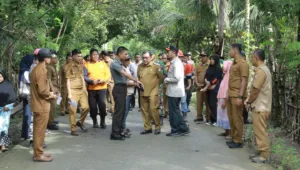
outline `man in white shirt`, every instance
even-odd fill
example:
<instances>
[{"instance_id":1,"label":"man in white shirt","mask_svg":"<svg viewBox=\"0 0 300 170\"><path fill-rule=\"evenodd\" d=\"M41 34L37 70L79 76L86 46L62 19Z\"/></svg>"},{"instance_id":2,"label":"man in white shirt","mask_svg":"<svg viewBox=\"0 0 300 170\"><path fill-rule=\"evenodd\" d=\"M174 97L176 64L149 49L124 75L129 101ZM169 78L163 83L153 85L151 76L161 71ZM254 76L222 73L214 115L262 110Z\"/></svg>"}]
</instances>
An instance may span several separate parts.
<instances>
[{"instance_id":1,"label":"man in white shirt","mask_svg":"<svg viewBox=\"0 0 300 170\"><path fill-rule=\"evenodd\" d=\"M138 66L142 63L141 56L137 53L134 58L135 61L130 64L129 66L130 68L133 72L133 76L136 78L138 77L137 74ZM138 102L139 108L141 107L140 102L140 92L138 87L135 87L134 89L134 93L132 98L131 101L131 105L134 109L135 105L135 100L136 92L138 92Z\"/></svg>"},{"instance_id":2,"label":"man in white shirt","mask_svg":"<svg viewBox=\"0 0 300 170\"><path fill-rule=\"evenodd\" d=\"M166 79L165 77L164 83L167 84L167 90L166 94L168 97L169 116L170 118L171 132L166 135L167 136L182 136L190 133L190 130L184 120L180 110L180 104L181 98L185 96L184 79L184 67L181 61L177 56L178 50L175 46L171 46L167 48L166 47L167 54L169 59L171 63L167 77Z\"/></svg>"}]
</instances>

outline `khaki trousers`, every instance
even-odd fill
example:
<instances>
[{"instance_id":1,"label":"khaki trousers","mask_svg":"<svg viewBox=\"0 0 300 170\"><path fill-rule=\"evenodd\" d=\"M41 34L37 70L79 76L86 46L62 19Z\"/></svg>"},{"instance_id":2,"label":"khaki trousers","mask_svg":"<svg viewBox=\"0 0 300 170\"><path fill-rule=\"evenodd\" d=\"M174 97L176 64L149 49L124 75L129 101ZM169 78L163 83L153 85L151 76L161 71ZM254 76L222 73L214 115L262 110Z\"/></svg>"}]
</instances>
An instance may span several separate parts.
<instances>
[{"instance_id":1,"label":"khaki trousers","mask_svg":"<svg viewBox=\"0 0 300 170\"><path fill-rule=\"evenodd\" d=\"M205 103L206 111L206 115L205 113L206 121L209 122L210 120L210 116L211 112L208 104L207 92L201 92L199 87L199 89L197 89L196 94L196 99L197 103L196 107L197 111L197 119L203 119L203 106Z\"/></svg>"},{"instance_id":2,"label":"khaki trousers","mask_svg":"<svg viewBox=\"0 0 300 170\"><path fill-rule=\"evenodd\" d=\"M56 107L57 105L56 100L51 100L50 103L50 109L49 116L48 125L52 125L54 121L54 119L56 112Z\"/></svg>"},{"instance_id":3,"label":"khaki trousers","mask_svg":"<svg viewBox=\"0 0 300 170\"><path fill-rule=\"evenodd\" d=\"M79 123L83 124L87 115L89 111L88 98L87 92L85 90L81 89L71 89L72 100L73 100L78 104L76 105L80 104L80 105L82 112L78 121ZM76 117L77 107L70 105L69 116L71 129L72 131L76 131Z\"/></svg>"},{"instance_id":4,"label":"khaki trousers","mask_svg":"<svg viewBox=\"0 0 300 170\"><path fill-rule=\"evenodd\" d=\"M166 88L164 84L163 89L163 102L164 112L164 116L168 116L168 96L166 95L167 87Z\"/></svg>"},{"instance_id":5,"label":"khaki trousers","mask_svg":"<svg viewBox=\"0 0 300 170\"><path fill-rule=\"evenodd\" d=\"M141 108L142 116L144 124L144 129L147 130L152 130L152 125L151 120L153 120L155 124L155 128L156 130L160 129L160 122L159 109L159 105L157 101L158 101L158 95L153 95L155 96L140 96L141 104Z\"/></svg>"},{"instance_id":6,"label":"khaki trousers","mask_svg":"<svg viewBox=\"0 0 300 170\"><path fill-rule=\"evenodd\" d=\"M269 141L267 130L267 121L269 117L270 113L266 112L252 112L253 124L255 138L258 150L259 151L261 156L267 158L269 158L270 154Z\"/></svg>"},{"instance_id":7,"label":"khaki trousers","mask_svg":"<svg viewBox=\"0 0 300 170\"><path fill-rule=\"evenodd\" d=\"M113 113L114 113L115 104L114 99L112 93L112 89L113 91L114 84L108 84L107 87L107 92L108 94L106 96L106 111L107 111L109 110L108 106L109 100L109 98L111 102L110 107L110 111Z\"/></svg>"},{"instance_id":8,"label":"khaki trousers","mask_svg":"<svg viewBox=\"0 0 300 170\"><path fill-rule=\"evenodd\" d=\"M62 113L66 113L64 112L68 111L68 93L66 88L62 88L61 93L62 101L61 99L60 108L60 112Z\"/></svg>"},{"instance_id":9,"label":"khaki trousers","mask_svg":"<svg viewBox=\"0 0 300 170\"><path fill-rule=\"evenodd\" d=\"M34 112L33 125L33 131L34 153L34 158L38 158L44 154L43 145L45 137L45 132L47 127L47 123L49 118L49 112Z\"/></svg>"},{"instance_id":10,"label":"khaki trousers","mask_svg":"<svg viewBox=\"0 0 300 170\"><path fill-rule=\"evenodd\" d=\"M229 98L227 104L227 111L230 124L231 129L231 133L233 142L238 143L242 143L242 139L244 130L243 111L243 107L244 99L240 106L236 105L236 102L237 98Z\"/></svg>"}]
</instances>

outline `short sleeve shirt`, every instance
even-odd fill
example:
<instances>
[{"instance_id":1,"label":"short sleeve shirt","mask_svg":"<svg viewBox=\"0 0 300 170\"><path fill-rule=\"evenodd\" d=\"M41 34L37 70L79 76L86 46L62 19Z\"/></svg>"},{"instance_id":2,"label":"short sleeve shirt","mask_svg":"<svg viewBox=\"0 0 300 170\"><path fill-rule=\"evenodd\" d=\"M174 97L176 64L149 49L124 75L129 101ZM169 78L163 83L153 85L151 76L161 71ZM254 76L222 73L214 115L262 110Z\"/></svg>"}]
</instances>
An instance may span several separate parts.
<instances>
[{"instance_id":1,"label":"short sleeve shirt","mask_svg":"<svg viewBox=\"0 0 300 170\"><path fill-rule=\"evenodd\" d=\"M117 58L115 58L112 62L110 66L111 74L114 80L114 83L117 84L126 84L127 82L127 78L121 74L121 71L125 69L122 66L122 65L121 61Z\"/></svg>"},{"instance_id":2,"label":"short sleeve shirt","mask_svg":"<svg viewBox=\"0 0 300 170\"><path fill-rule=\"evenodd\" d=\"M252 86L257 89L261 89L261 88L265 82L266 76L265 72L261 69L256 69L256 71Z\"/></svg>"},{"instance_id":3,"label":"short sleeve shirt","mask_svg":"<svg viewBox=\"0 0 300 170\"><path fill-rule=\"evenodd\" d=\"M83 88L83 68L78 64L72 62L68 64L67 64L65 68L66 69L65 71L66 75L65 75L67 80L68 78L70 81L71 90L72 89L79 89Z\"/></svg>"},{"instance_id":4,"label":"short sleeve shirt","mask_svg":"<svg viewBox=\"0 0 300 170\"><path fill-rule=\"evenodd\" d=\"M247 82L248 81L249 75L249 66L247 62L243 59L239 59L235 61L234 62L231 67L230 72L229 78L229 82L228 97L237 97L239 96L239 92L241 87L241 83L242 77L246 77ZM245 90L243 97L247 97L247 90Z\"/></svg>"}]
</instances>

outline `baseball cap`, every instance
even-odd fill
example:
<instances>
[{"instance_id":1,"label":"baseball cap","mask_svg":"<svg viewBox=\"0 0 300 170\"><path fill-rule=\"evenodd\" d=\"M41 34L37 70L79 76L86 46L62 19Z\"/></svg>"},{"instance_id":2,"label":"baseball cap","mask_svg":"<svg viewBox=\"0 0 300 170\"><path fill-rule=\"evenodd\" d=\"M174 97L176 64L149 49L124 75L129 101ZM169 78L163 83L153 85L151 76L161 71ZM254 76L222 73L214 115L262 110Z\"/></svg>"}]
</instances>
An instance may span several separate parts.
<instances>
[{"instance_id":1,"label":"baseball cap","mask_svg":"<svg viewBox=\"0 0 300 170\"><path fill-rule=\"evenodd\" d=\"M179 57L183 57L184 55L182 51L180 50L178 50L178 55Z\"/></svg>"},{"instance_id":2,"label":"baseball cap","mask_svg":"<svg viewBox=\"0 0 300 170\"><path fill-rule=\"evenodd\" d=\"M173 46L170 46L168 47L164 50L169 51L173 51L177 52L179 50L177 48Z\"/></svg>"},{"instance_id":3,"label":"baseball cap","mask_svg":"<svg viewBox=\"0 0 300 170\"><path fill-rule=\"evenodd\" d=\"M49 49L45 48L43 48L39 50L38 55L42 57L51 58L52 57L52 53Z\"/></svg>"}]
</instances>

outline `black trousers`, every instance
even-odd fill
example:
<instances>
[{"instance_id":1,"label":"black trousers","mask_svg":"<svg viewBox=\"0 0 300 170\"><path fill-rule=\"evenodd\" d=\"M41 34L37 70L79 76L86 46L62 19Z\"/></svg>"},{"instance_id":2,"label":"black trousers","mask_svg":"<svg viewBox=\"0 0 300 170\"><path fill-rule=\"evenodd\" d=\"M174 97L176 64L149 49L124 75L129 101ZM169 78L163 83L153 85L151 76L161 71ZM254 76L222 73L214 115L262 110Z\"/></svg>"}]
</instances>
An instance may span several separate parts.
<instances>
[{"instance_id":1,"label":"black trousers","mask_svg":"<svg viewBox=\"0 0 300 170\"><path fill-rule=\"evenodd\" d=\"M131 107L134 108L135 106L135 102L136 92L138 92L138 101L139 109L141 107L140 100L140 91L138 87L135 87L133 97L131 99Z\"/></svg>"},{"instance_id":2,"label":"black trousers","mask_svg":"<svg viewBox=\"0 0 300 170\"><path fill-rule=\"evenodd\" d=\"M209 90L207 91L208 103L209 107L211 111L211 114L210 119L212 123L215 123L217 120L217 92L216 92L213 90Z\"/></svg>"},{"instance_id":3,"label":"black trousers","mask_svg":"<svg viewBox=\"0 0 300 170\"><path fill-rule=\"evenodd\" d=\"M175 97L168 97L168 101L169 117L170 122L171 130L172 133L183 132L187 131L189 129L182 116L181 111L179 105L180 107L181 98Z\"/></svg>"},{"instance_id":4,"label":"black trousers","mask_svg":"<svg viewBox=\"0 0 300 170\"><path fill-rule=\"evenodd\" d=\"M248 123L248 112L246 108L245 107L244 105L243 111L243 115L244 123Z\"/></svg>"},{"instance_id":5,"label":"black trousers","mask_svg":"<svg viewBox=\"0 0 300 170\"><path fill-rule=\"evenodd\" d=\"M99 109L101 120L105 120L104 119L107 114L106 111L106 89L102 89L104 90L89 90L88 93L88 99L90 110L90 117L93 119L95 119L98 114L98 107Z\"/></svg>"},{"instance_id":6,"label":"black trousers","mask_svg":"<svg viewBox=\"0 0 300 170\"><path fill-rule=\"evenodd\" d=\"M187 106L189 107L191 101L192 93L192 88L191 86L190 90L185 90L186 92L186 96Z\"/></svg>"},{"instance_id":7,"label":"black trousers","mask_svg":"<svg viewBox=\"0 0 300 170\"><path fill-rule=\"evenodd\" d=\"M115 111L113 115L112 122L112 134L120 134L122 129L123 121L125 115L126 105L127 88L126 84L115 84L115 85L112 92L115 103Z\"/></svg>"}]
</instances>

